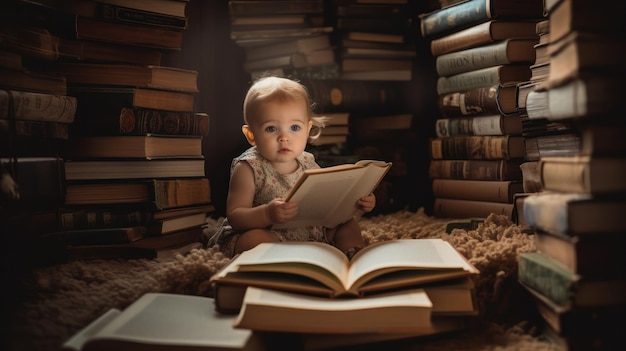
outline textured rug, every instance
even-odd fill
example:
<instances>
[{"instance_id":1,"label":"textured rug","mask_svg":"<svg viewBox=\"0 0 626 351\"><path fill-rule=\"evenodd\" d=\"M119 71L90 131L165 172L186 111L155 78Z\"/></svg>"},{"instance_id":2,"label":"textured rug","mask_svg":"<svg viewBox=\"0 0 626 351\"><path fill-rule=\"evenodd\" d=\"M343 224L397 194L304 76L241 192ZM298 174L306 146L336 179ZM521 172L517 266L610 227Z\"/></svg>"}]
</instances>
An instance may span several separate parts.
<instances>
[{"instance_id":1,"label":"textured rug","mask_svg":"<svg viewBox=\"0 0 626 351\"><path fill-rule=\"evenodd\" d=\"M162 262L154 260L101 260L69 263L35 269L22 283L23 297L10 312L10 325L5 331L7 350L58 350L63 341L108 309L114 307L123 309L143 294L149 292L164 292L211 296L209 277L230 261L215 248L198 249L185 256ZM449 242L482 272L475 280L480 311L479 321L470 331L416 343L406 349L433 350L553 350L554 346L535 336L531 301L517 282L517 254L535 250L532 234L527 234L505 217L492 215L475 230L456 229L449 234L444 231L448 220L430 218L421 211L415 212L406 211L360 219L366 243L403 238L426 238L439 237ZM212 232L219 221L210 218L208 232Z\"/></svg>"}]
</instances>

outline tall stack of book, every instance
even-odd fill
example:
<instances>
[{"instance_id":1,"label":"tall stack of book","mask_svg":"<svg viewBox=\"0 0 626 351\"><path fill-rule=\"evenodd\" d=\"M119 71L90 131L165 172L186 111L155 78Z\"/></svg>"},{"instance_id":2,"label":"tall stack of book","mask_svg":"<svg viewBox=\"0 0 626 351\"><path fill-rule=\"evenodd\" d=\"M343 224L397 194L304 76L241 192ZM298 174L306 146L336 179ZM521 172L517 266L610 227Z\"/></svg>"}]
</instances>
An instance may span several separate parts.
<instances>
[{"instance_id":1,"label":"tall stack of book","mask_svg":"<svg viewBox=\"0 0 626 351\"><path fill-rule=\"evenodd\" d=\"M422 36L430 40L431 53L434 57L438 77L436 91L439 101L439 116L436 121L434 135L429 141L430 156L429 175L432 180L434 200L433 215L437 217L458 218L476 217L483 218L492 213L513 216L513 194L523 192L520 166L525 157L525 147L522 135L522 116L517 108L516 99L517 83L527 81L531 78L531 67L535 60L535 46L539 41L536 34L536 22L543 17L543 0L516 1L480 0L471 0L457 3L420 15L420 27Z\"/></svg>"},{"instance_id":2,"label":"tall stack of book","mask_svg":"<svg viewBox=\"0 0 626 351\"><path fill-rule=\"evenodd\" d=\"M260 1L229 1L229 12L231 23L231 39L245 51L244 70L250 74L253 80L266 75L297 77L337 77L339 69L335 59L335 52L330 40L330 34L333 30L332 26L328 24L323 0L285 1L264 0Z\"/></svg>"},{"instance_id":3,"label":"tall stack of book","mask_svg":"<svg viewBox=\"0 0 626 351\"><path fill-rule=\"evenodd\" d=\"M209 180L205 175L202 138L208 134L208 116L195 110L194 98L197 91L197 71L162 65L162 55L181 50L183 34L187 26L185 11L187 1L170 0L154 2L112 1L55 1L45 9L49 32L57 39L58 59L41 64L41 69L64 78L67 83L67 93L78 101L75 120L70 129L70 135L59 151L64 160L62 183L66 194L58 211L57 224L42 235L41 242L57 255L54 259L114 258L155 257L170 250L201 246L202 227L206 222L207 213L212 211Z\"/></svg>"},{"instance_id":4,"label":"tall stack of book","mask_svg":"<svg viewBox=\"0 0 626 351\"><path fill-rule=\"evenodd\" d=\"M581 146L576 154L568 156L540 156L539 173L543 190L526 197L523 204L526 224L535 230L537 252L521 255L519 259L519 280L534 297L544 322L546 336L560 346L569 349L617 349L621 346L620 329L613 321L626 310L626 277L623 268L626 261L620 249L624 243L622 216L626 210L626 143L623 137L626 127L623 120L613 118L624 108L618 92L626 72L622 48L626 45L624 37L619 35L625 28L615 4L598 7L585 1L573 0L545 1L550 23L550 74L541 87L546 92L549 110L548 120L572 122L580 133Z\"/></svg>"},{"instance_id":5,"label":"tall stack of book","mask_svg":"<svg viewBox=\"0 0 626 351\"><path fill-rule=\"evenodd\" d=\"M334 33L338 60L341 70L341 79L370 80L398 80L411 81L413 74L413 68L416 56L416 50L410 35L411 21L408 1L369 1L335 0L330 10L336 29Z\"/></svg>"},{"instance_id":6,"label":"tall stack of book","mask_svg":"<svg viewBox=\"0 0 626 351\"><path fill-rule=\"evenodd\" d=\"M8 275L15 274L37 262L38 254L34 250L24 250L20 248L32 248L41 233L57 224L57 208L62 205L64 193L63 172L63 161L59 153L63 142L68 138L70 125L74 122L77 106L77 99L67 95L67 83L63 76L43 72L40 68L44 63L57 59L56 40L39 20L38 12L30 10L31 6L18 1L4 2L0 17L0 177L1 182L0 201L0 229L3 247L7 248L7 254L3 256L3 266L14 267ZM16 21L16 14L29 13L25 21ZM15 260L23 260L24 264L15 264Z\"/></svg>"}]
</instances>

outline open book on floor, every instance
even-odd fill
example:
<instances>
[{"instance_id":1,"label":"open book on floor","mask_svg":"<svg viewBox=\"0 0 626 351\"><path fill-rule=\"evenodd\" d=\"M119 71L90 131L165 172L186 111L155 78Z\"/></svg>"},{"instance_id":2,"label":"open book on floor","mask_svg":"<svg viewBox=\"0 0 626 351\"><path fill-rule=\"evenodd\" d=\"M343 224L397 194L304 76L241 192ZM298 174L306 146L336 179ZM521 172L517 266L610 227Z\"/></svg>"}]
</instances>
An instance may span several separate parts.
<instances>
[{"instance_id":1,"label":"open book on floor","mask_svg":"<svg viewBox=\"0 0 626 351\"><path fill-rule=\"evenodd\" d=\"M299 208L298 215L291 221L281 224L275 224L273 228L303 227L313 225L322 225L331 228L345 222L358 213L358 209L355 205L358 199L374 191L393 164L389 162L370 160L361 160L353 164L345 164L315 169L306 170L286 196L284 200L297 202Z\"/></svg>"},{"instance_id":2,"label":"open book on floor","mask_svg":"<svg viewBox=\"0 0 626 351\"><path fill-rule=\"evenodd\" d=\"M338 248L323 243L307 242L263 243L239 255L221 270L210 278L215 291L217 309L221 309L221 303L219 290L223 288L253 286L329 297L352 296L362 296L397 289L419 287L423 285L472 276L479 271L447 242L440 239L402 239L371 244L355 255L350 262ZM233 306L233 300L224 300L224 307ZM232 308L224 310L232 312Z\"/></svg>"}]
</instances>

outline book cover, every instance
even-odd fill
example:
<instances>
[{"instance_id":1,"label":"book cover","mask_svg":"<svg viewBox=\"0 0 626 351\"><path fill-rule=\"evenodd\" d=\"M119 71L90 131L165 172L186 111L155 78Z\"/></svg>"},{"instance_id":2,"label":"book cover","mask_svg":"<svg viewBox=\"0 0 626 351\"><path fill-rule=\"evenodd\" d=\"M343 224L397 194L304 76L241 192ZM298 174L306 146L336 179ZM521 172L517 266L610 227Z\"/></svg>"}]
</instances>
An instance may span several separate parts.
<instances>
[{"instance_id":1,"label":"book cover","mask_svg":"<svg viewBox=\"0 0 626 351\"><path fill-rule=\"evenodd\" d=\"M476 180L450 179L432 179L433 196L440 198L446 198L470 200L509 203L513 203L513 198L515 194L523 192L523 183L520 181L498 181Z\"/></svg>"},{"instance_id":2,"label":"book cover","mask_svg":"<svg viewBox=\"0 0 626 351\"><path fill-rule=\"evenodd\" d=\"M567 270L542 253L536 252L528 252L519 254L518 261L518 280L560 306L583 307L623 305L626 300L626 279L617 277L599 278L575 274Z\"/></svg>"},{"instance_id":3,"label":"book cover","mask_svg":"<svg viewBox=\"0 0 626 351\"><path fill-rule=\"evenodd\" d=\"M77 99L71 96L32 92L32 91L0 89L0 119L7 119L38 121L45 121L66 123L70 123L74 122L77 109Z\"/></svg>"},{"instance_id":4,"label":"book cover","mask_svg":"<svg viewBox=\"0 0 626 351\"><path fill-rule=\"evenodd\" d=\"M626 192L626 158L622 157L578 156L566 156L562 157L554 156L545 156L540 159L539 164L541 176L541 184L544 189L549 191L583 193L590 194L613 194Z\"/></svg>"},{"instance_id":5,"label":"book cover","mask_svg":"<svg viewBox=\"0 0 626 351\"><path fill-rule=\"evenodd\" d=\"M521 135L523 130L522 119L520 115L506 116L499 114L492 115L487 115L469 116L449 118L437 118L435 122L435 133L438 138L442 138L456 136L494 136L517 135Z\"/></svg>"},{"instance_id":6,"label":"book cover","mask_svg":"<svg viewBox=\"0 0 626 351\"><path fill-rule=\"evenodd\" d=\"M458 179L479 180L522 180L522 172L520 168L522 160L439 160L431 159L429 162L429 168L428 173L430 178Z\"/></svg>"},{"instance_id":7,"label":"book cover","mask_svg":"<svg viewBox=\"0 0 626 351\"><path fill-rule=\"evenodd\" d=\"M423 37L434 37L461 30L470 26L490 20L499 19L542 18L544 14L543 0L526 0L522 1L508 0L470 0L457 3L453 5L420 15L420 30Z\"/></svg>"},{"instance_id":8,"label":"book cover","mask_svg":"<svg viewBox=\"0 0 626 351\"><path fill-rule=\"evenodd\" d=\"M132 159L116 160L66 160L65 165L65 173L67 181L78 180L130 179L163 178L192 177L205 177L204 158L188 159L175 159L133 160Z\"/></svg>"},{"instance_id":9,"label":"book cover","mask_svg":"<svg viewBox=\"0 0 626 351\"><path fill-rule=\"evenodd\" d=\"M0 86L5 89L12 90L27 91L46 94L57 95L67 95L68 89L66 78L62 75L50 73L42 73L37 71L17 70L8 69L0 67Z\"/></svg>"},{"instance_id":10,"label":"book cover","mask_svg":"<svg viewBox=\"0 0 626 351\"><path fill-rule=\"evenodd\" d=\"M622 215L626 209L626 202L618 197L600 197L589 194L566 193L542 191L528 196L524 202L524 212L526 222L530 227L557 234L562 233L570 235L610 232L622 232L623 224L621 220Z\"/></svg>"},{"instance_id":11,"label":"book cover","mask_svg":"<svg viewBox=\"0 0 626 351\"><path fill-rule=\"evenodd\" d=\"M322 225L329 228L333 228L359 214L359 210L355 205L358 199L373 192L392 166L389 162L370 160L361 160L354 164L346 164L316 169L306 170L297 181L289 192L284 197L285 201L293 201L298 203L298 214L289 222L272 225L273 228L303 227L313 225Z\"/></svg>"},{"instance_id":12,"label":"book cover","mask_svg":"<svg viewBox=\"0 0 626 351\"><path fill-rule=\"evenodd\" d=\"M139 158L154 159L166 157L178 157L185 158L202 157L202 136L173 135L145 134L147 135L125 135L103 136L78 136L71 138L65 151L66 158L71 159L119 158Z\"/></svg>"},{"instance_id":13,"label":"book cover","mask_svg":"<svg viewBox=\"0 0 626 351\"><path fill-rule=\"evenodd\" d=\"M438 96L438 107L443 116L448 117L454 117L493 114L514 115L518 113L517 96L517 87L513 85L505 85L495 84L488 87L482 87L465 91L458 91L445 94Z\"/></svg>"},{"instance_id":14,"label":"book cover","mask_svg":"<svg viewBox=\"0 0 626 351\"><path fill-rule=\"evenodd\" d=\"M438 95L446 94L459 91L464 91L477 88L492 86L496 84L504 85L517 83L530 80L531 72L529 65L517 64L493 66L449 76L439 77L437 81L437 91Z\"/></svg>"},{"instance_id":15,"label":"book cover","mask_svg":"<svg viewBox=\"0 0 626 351\"><path fill-rule=\"evenodd\" d=\"M459 135L461 136L440 137L430 138L430 155L433 160L442 159L458 160L469 159L483 160L498 159L504 159L508 160L515 159L522 159L525 155L524 139L522 136L504 135Z\"/></svg>"},{"instance_id":16,"label":"book cover","mask_svg":"<svg viewBox=\"0 0 626 351\"><path fill-rule=\"evenodd\" d=\"M140 88L114 87L70 86L69 91L69 95L77 97L81 104L88 105L94 107L105 107L110 108L114 106L118 108L127 107L145 108L150 109L180 112L195 112L194 98L194 94L190 93Z\"/></svg>"}]
</instances>

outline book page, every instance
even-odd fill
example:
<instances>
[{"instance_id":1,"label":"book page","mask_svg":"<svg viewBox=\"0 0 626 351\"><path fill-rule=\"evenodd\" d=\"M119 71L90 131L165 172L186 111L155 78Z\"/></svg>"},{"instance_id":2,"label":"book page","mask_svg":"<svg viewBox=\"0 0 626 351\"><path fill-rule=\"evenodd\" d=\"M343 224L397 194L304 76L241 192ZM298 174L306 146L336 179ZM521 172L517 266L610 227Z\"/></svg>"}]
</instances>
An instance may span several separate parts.
<instances>
[{"instance_id":1,"label":"book page","mask_svg":"<svg viewBox=\"0 0 626 351\"><path fill-rule=\"evenodd\" d=\"M302 275L321 282L337 291L344 291L348 270L348 261L345 255L338 249L328 244L315 242L283 242L279 243L262 243L238 256L232 263L237 265L236 270L240 272L249 272L256 271L289 273Z\"/></svg>"},{"instance_id":2,"label":"book page","mask_svg":"<svg viewBox=\"0 0 626 351\"><path fill-rule=\"evenodd\" d=\"M462 255L447 242L440 239L401 239L373 244L365 248L354 257L351 263L348 282L349 286L360 285L377 276L391 272L405 270L457 270L477 273L476 268L469 264Z\"/></svg>"},{"instance_id":3,"label":"book page","mask_svg":"<svg viewBox=\"0 0 626 351\"><path fill-rule=\"evenodd\" d=\"M128 307L116 318L99 332L88 342L83 350L107 350L107 343L113 340L150 345L170 345L180 347L224 348L243 349L252 334L250 330L234 329L231 324L235 316L219 314L214 309L212 299L206 297L175 294L149 293L144 295Z\"/></svg>"},{"instance_id":4,"label":"book page","mask_svg":"<svg viewBox=\"0 0 626 351\"><path fill-rule=\"evenodd\" d=\"M110 323L118 316L122 313L120 310L115 308L111 308L106 312L69 338L62 346L62 350L71 350L80 351L88 340L93 336L97 334L102 328Z\"/></svg>"}]
</instances>

